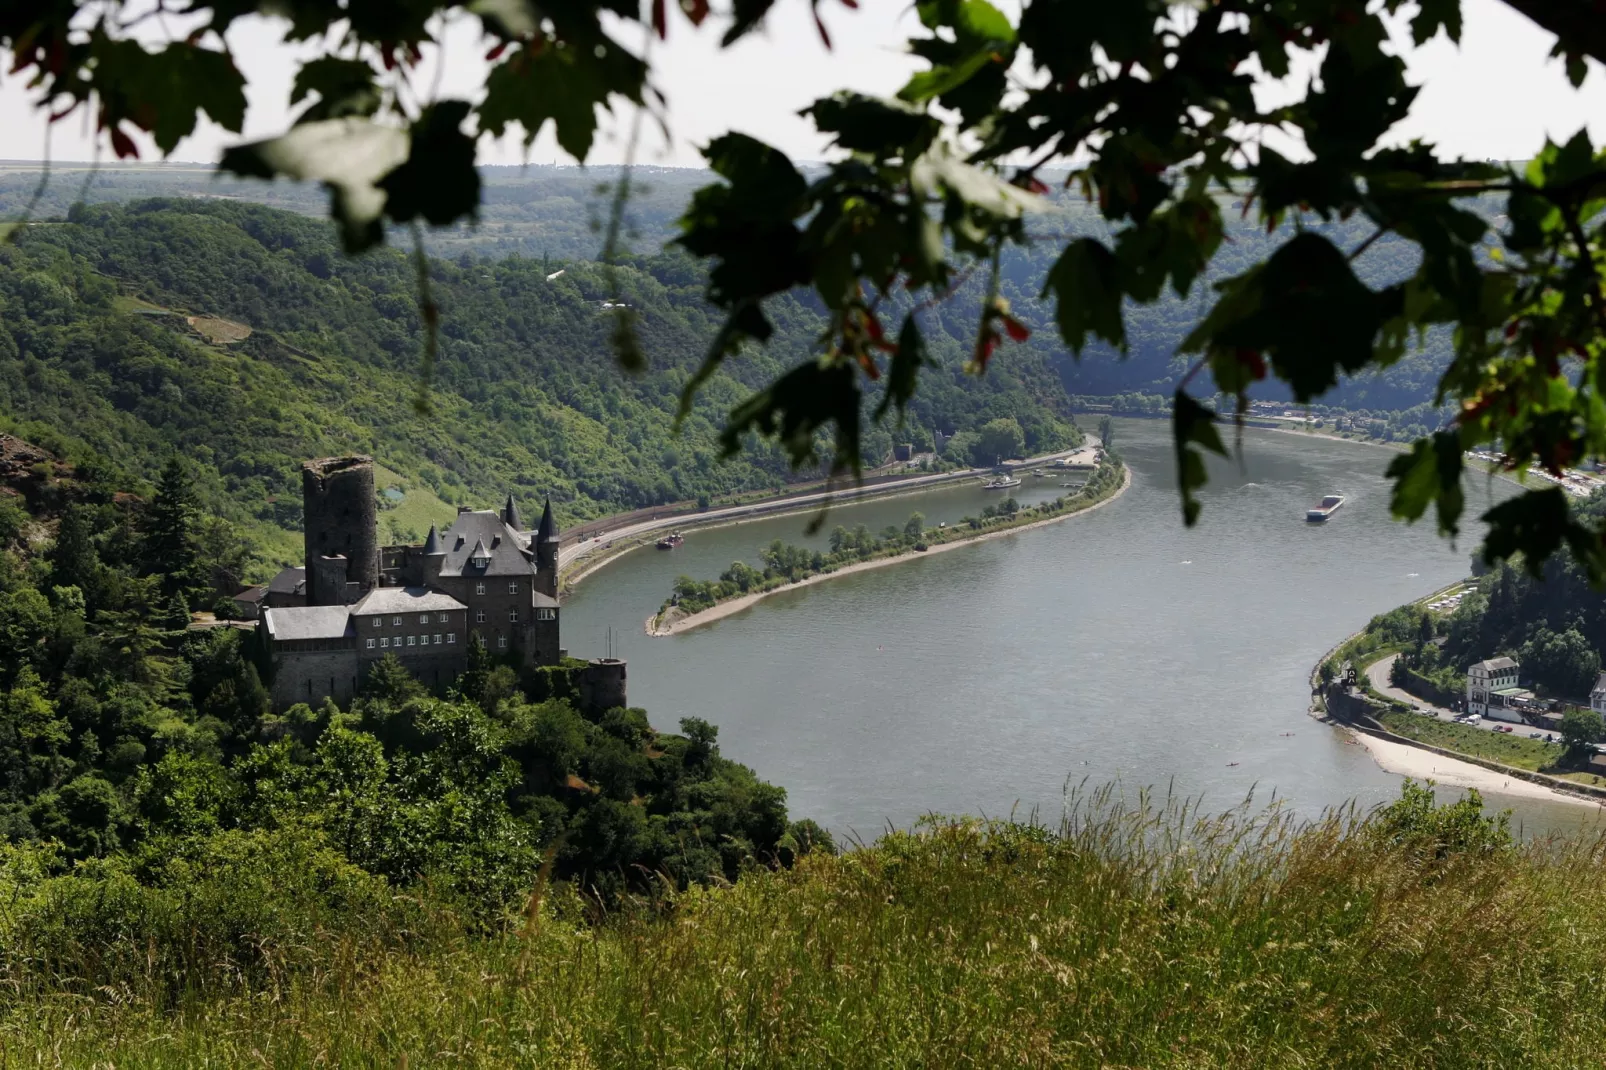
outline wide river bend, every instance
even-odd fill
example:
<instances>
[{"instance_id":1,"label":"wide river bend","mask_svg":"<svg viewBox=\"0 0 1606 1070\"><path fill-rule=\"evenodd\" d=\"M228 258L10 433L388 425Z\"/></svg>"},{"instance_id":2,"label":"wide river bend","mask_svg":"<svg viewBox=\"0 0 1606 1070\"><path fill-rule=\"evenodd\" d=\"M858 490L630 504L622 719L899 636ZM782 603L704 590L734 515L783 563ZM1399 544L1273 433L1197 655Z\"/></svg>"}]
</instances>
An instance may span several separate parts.
<instances>
[{"instance_id":1,"label":"wide river bend","mask_svg":"<svg viewBox=\"0 0 1606 1070\"><path fill-rule=\"evenodd\" d=\"M1400 778L1382 770L1341 732L1308 718L1308 671L1323 653L1374 615L1464 577L1477 539L1470 529L1454 548L1425 522L1412 527L1390 520L1384 470L1393 455L1382 448L1268 431L1246 431L1243 463L1213 463L1200 524L1187 531L1180 519L1167 421L1118 421L1115 444L1133 470L1133 486L1117 501L1084 517L771 597L743 613L675 637L649 639L642 627L680 573L707 579L776 538L823 544L833 524L901 525L918 508L932 523L956 520L1001 497L971 485L835 509L820 535L805 536L806 516L783 517L693 533L676 552L637 551L589 577L565 603L565 644L576 655L601 655L611 631L614 653L630 660L630 698L665 729L689 715L718 724L722 751L788 790L791 812L864 839L932 812L1059 816L1066 781L1148 786L1202 798L1208 810L1276 795L1307 816L1352 799L1367 807L1397 795ZM1530 831L1571 828L1596 818L1584 807L1490 797ZM1515 490L1509 483L1479 480L1469 491L1469 517ZM1305 524L1304 508L1334 491L1349 500L1325 526ZM1055 480L1028 478L1016 496L1029 502L1061 493Z\"/></svg>"}]
</instances>

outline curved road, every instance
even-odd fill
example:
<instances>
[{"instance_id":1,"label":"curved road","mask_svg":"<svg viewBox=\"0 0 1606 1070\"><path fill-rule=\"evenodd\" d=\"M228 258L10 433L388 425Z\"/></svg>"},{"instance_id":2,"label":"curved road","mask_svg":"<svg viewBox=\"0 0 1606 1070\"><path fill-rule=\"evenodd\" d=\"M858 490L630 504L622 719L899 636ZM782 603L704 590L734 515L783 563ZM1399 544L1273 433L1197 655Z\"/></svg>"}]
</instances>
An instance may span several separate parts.
<instances>
[{"instance_id":1,"label":"curved road","mask_svg":"<svg viewBox=\"0 0 1606 1070\"><path fill-rule=\"evenodd\" d=\"M1406 704L1425 714L1431 714L1440 720L1452 721L1461 714L1432 704L1389 683L1391 669L1399 654L1394 654L1375 662L1365 670L1373 689L1383 696ZM1502 722L1485 718L1472 726L1494 732L1499 724L1509 724L1513 733L1527 737L1538 731L1541 738L1547 738L1551 735L1524 723Z\"/></svg>"},{"instance_id":2,"label":"curved road","mask_svg":"<svg viewBox=\"0 0 1606 1070\"><path fill-rule=\"evenodd\" d=\"M915 477L890 483L753 502L690 514L672 515L634 523L602 532L592 538L559 549L560 570L622 538L629 538L660 530L698 526L713 522L799 510L831 500L846 501L903 492L912 489L970 478L991 475L994 468L975 468L956 472L947 472ZM1017 471L1064 457L1079 463L1093 463L1095 444L1089 443L1074 450L1057 452L1010 464L1010 471Z\"/></svg>"}]
</instances>

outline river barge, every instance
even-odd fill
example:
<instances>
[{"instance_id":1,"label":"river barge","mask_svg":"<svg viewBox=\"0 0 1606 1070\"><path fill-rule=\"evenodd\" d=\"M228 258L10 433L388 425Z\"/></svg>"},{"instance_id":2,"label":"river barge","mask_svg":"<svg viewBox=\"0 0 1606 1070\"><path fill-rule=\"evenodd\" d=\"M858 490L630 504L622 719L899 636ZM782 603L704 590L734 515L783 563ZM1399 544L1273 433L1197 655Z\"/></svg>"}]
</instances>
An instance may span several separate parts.
<instances>
[{"instance_id":1,"label":"river barge","mask_svg":"<svg viewBox=\"0 0 1606 1070\"><path fill-rule=\"evenodd\" d=\"M1306 515L1307 522L1317 523L1327 521L1346 501L1345 495L1326 495L1318 505L1307 510Z\"/></svg>"}]
</instances>

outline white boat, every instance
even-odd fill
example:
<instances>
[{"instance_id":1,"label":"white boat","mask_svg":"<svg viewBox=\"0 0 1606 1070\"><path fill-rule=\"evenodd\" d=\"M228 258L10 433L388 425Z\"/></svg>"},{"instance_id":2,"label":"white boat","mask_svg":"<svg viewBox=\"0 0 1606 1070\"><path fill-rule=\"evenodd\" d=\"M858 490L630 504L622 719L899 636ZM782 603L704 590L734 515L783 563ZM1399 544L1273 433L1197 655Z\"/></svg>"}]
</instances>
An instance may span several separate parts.
<instances>
[{"instance_id":1,"label":"white boat","mask_svg":"<svg viewBox=\"0 0 1606 1070\"><path fill-rule=\"evenodd\" d=\"M1317 506L1307 510L1306 517L1307 522L1324 522L1345 503L1346 499L1344 495L1326 495Z\"/></svg>"},{"instance_id":2,"label":"white boat","mask_svg":"<svg viewBox=\"0 0 1606 1070\"><path fill-rule=\"evenodd\" d=\"M983 489L994 490L999 490L1008 489L1021 486L1022 482L1020 479L1007 476L1002 476L994 480L984 484Z\"/></svg>"}]
</instances>

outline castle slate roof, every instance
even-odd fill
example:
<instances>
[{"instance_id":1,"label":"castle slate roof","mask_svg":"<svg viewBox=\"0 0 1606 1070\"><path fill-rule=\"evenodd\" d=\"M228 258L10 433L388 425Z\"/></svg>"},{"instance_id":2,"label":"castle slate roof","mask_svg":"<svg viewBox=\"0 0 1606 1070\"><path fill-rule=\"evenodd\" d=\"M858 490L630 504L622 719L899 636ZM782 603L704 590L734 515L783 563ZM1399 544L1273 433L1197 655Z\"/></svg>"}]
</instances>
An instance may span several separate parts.
<instances>
[{"instance_id":1,"label":"castle slate roof","mask_svg":"<svg viewBox=\"0 0 1606 1070\"><path fill-rule=\"evenodd\" d=\"M488 511L465 511L459 513L455 521L442 538L446 555L439 575L472 577L485 576L528 576L534 572L533 557L526 548L523 537L496 513ZM482 543L490 564L481 569L468 564L476 545Z\"/></svg>"},{"instance_id":2,"label":"castle slate roof","mask_svg":"<svg viewBox=\"0 0 1606 1070\"><path fill-rule=\"evenodd\" d=\"M1601 672L1598 676L1591 692L1592 695L1601 692L1606 691L1606 672Z\"/></svg>"},{"instance_id":3,"label":"castle slate roof","mask_svg":"<svg viewBox=\"0 0 1606 1070\"><path fill-rule=\"evenodd\" d=\"M533 608L559 608L559 600L553 597L540 592L532 591L531 602Z\"/></svg>"},{"instance_id":4,"label":"castle slate roof","mask_svg":"<svg viewBox=\"0 0 1606 1070\"><path fill-rule=\"evenodd\" d=\"M446 553L436 525L432 525L422 551L424 556L432 556Z\"/></svg>"},{"instance_id":5,"label":"castle slate roof","mask_svg":"<svg viewBox=\"0 0 1606 1070\"><path fill-rule=\"evenodd\" d=\"M297 566L283 569L273 577L268 586L269 593L291 595L305 592L305 566Z\"/></svg>"},{"instance_id":6,"label":"castle slate roof","mask_svg":"<svg viewBox=\"0 0 1606 1070\"><path fill-rule=\"evenodd\" d=\"M374 589L348 608L353 615L383 614L404 614L412 612L427 612L465 610L466 606L448 594L425 587L382 587Z\"/></svg>"},{"instance_id":7,"label":"castle slate roof","mask_svg":"<svg viewBox=\"0 0 1606 1070\"><path fill-rule=\"evenodd\" d=\"M337 639L354 635L355 631L348 606L328 606L269 608L263 611L263 625L272 641L285 641L323 639Z\"/></svg>"},{"instance_id":8,"label":"castle slate roof","mask_svg":"<svg viewBox=\"0 0 1606 1070\"><path fill-rule=\"evenodd\" d=\"M542 515L534 539L537 542L557 541L559 537L555 523L549 497L545 502Z\"/></svg>"},{"instance_id":9,"label":"castle slate roof","mask_svg":"<svg viewBox=\"0 0 1606 1070\"><path fill-rule=\"evenodd\" d=\"M515 530L522 530L522 521L513 496L509 494L504 505L501 515L503 521Z\"/></svg>"},{"instance_id":10,"label":"castle slate roof","mask_svg":"<svg viewBox=\"0 0 1606 1070\"><path fill-rule=\"evenodd\" d=\"M1496 672L1508 669L1518 668L1518 663L1510 657L1491 658L1478 663L1478 666L1490 672Z\"/></svg>"}]
</instances>

